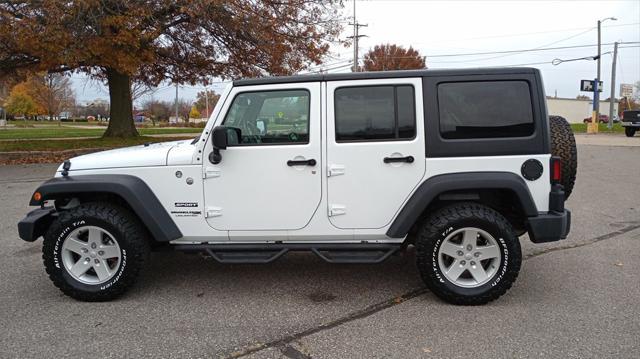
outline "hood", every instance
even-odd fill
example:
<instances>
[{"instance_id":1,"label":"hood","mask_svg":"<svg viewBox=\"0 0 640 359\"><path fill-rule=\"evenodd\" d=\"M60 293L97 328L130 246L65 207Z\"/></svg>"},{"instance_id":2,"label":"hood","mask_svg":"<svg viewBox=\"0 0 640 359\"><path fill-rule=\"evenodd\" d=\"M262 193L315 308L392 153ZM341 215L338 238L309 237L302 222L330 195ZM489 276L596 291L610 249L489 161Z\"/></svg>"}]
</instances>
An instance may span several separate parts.
<instances>
[{"instance_id":1,"label":"hood","mask_svg":"<svg viewBox=\"0 0 640 359\"><path fill-rule=\"evenodd\" d=\"M114 168L163 166L167 165L167 156L169 151L173 148L179 145L185 146L191 142L191 140L165 142L148 144L116 149L93 153L76 157L70 159L71 164L70 171L95 169ZM62 171L62 164L56 171Z\"/></svg>"}]
</instances>

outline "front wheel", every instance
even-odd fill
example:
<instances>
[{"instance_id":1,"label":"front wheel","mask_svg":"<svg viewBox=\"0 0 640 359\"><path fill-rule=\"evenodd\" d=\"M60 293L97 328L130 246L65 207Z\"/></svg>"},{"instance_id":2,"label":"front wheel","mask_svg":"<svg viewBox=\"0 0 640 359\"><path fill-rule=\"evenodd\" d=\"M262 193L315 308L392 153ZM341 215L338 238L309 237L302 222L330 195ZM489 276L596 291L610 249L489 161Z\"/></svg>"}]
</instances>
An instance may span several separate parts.
<instances>
[{"instance_id":1,"label":"front wheel","mask_svg":"<svg viewBox=\"0 0 640 359\"><path fill-rule=\"evenodd\" d=\"M510 223L500 214L491 208L475 203L459 203L440 209L424 222L419 230L416 242L417 252L417 266L423 280L427 286L435 295L448 302L461 305L475 305L484 304L496 299L502 295L510 288L517 278L521 263L521 253L519 241Z\"/></svg>"},{"instance_id":2,"label":"front wheel","mask_svg":"<svg viewBox=\"0 0 640 359\"><path fill-rule=\"evenodd\" d=\"M635 135L636 129L632 127L625 127L625 135L628 137L633 137Z\"/></svg>"},{"instance_id":3,"label":"front wheel","mask_svg":"<svg viewBox=\"0 0 640 359\"><path fill-rule=\"evenodd\" d=\"M135 281L149 253L149 245L143 229L137 219L127 209L107 203L84 203L72 209L60 212L44 236L43 249L43 258L46 270L54 285L67 295L76 299L86 301L104 301L113 299L125 292Z\"/></svg>"}]
</instances>

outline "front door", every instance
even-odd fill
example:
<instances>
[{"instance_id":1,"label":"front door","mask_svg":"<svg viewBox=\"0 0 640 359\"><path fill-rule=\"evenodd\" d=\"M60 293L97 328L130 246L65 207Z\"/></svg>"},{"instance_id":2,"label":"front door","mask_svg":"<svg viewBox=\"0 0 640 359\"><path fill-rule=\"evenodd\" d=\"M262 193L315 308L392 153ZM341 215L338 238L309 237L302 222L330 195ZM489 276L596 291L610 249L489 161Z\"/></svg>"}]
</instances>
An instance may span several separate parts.
<instances>
[{"instance_id":1,"label":"front door","mask_svg":"<svg viewBox=\"0 0 640 359\"><path fill-rule=\"evenodd\" d=\"M241 136L230 136L227 149L221 151L222 161L216 166L206 159L212 148L211 141L206 145L204 165L205 208L206 218L210 226L218 230L241 231L291 230L304 228L312 217L321 201L320 152L320 83L302 83L294 85L270 85L237 87L232 90L216 124L236 129Z\"/></svg>"},{"instance_id":2,"label":"front door","mask_svg":"<svg viewBox=\"0 0 640 359\"><path fill-rule=\"evenodd\" d=\"M422 83L420 79L391 79L327 82L327 115L328 214L333 225L345 229L377 229L388 225L402 205L420 182L425 172L425 155Z\"/></svg>"}]
</instances>

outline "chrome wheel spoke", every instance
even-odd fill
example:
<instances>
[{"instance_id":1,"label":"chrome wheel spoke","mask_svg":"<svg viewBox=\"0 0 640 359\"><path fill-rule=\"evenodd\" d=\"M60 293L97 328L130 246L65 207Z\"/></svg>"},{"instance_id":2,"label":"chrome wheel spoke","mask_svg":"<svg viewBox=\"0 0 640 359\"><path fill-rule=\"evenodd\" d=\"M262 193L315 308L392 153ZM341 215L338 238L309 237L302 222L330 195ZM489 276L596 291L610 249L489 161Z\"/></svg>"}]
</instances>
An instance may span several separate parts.
<instances>
[{"instance_id":1,"label":"chrome wheel spoke","mask_svg":"<svg viewBox=\"0 0 640 359\"><path fill-rule=\"evenodd\" d=\"M449 241L447 241L442 244L440 250L442 253L455 258L459 256L459 252L463 251L463 247L455 244Z\"/></svg>"},{"instance_id":2,"label":"chrome wheel spoke","mask_svg":"<svg viewBox=\"0 0 640 359\"><path fill-rule=\"evenodd\" d=\"M96 246L102 244L102 232L97 228L93 228L93 227L89 229L88 240L91 245L95 244Z\"/></svg>"},{"instance_id":3,"label":"chrome wheel spoke","mask_svg":"<svg viewBox=\"0 0 640 359\"><path fill-rule=\"evenodd\" d=\"M69 272L73 275L77 277L80 277L86 273L92 266L91 267L91 262L87 260L84 258L80 258L70 269L69 267Z\"/></svg>"},{"instance_id":4,"label":"chrome wheel spoke","mask_svg":"<svg viewBox=\"0 0 640 359\"><path fill-rule=\"evenodd\" d=\"M498 246L496 245L487 245L489 246L477 247L475 252L479 253L479 259L482 260L496 258L500 257L500 251Z\"/></svg>"},{"instance_id":5,"label":"chrome wheel spoke","mask_svg":"<svg viewBox=\"0 0 640 359\"><path fill-rule=\"evenodd\" d=\"M485 282L488 278L488 276L486 272L482 266L478 263L478 264L470 266L469 267L468 269L471 274L476 281L477 283L481 283Z\"/></svg>"},{"instance_id":6,"label":"chrome wheel spoke","mask_svg":"<svg viewBox=\"0 0 640 359\"><path fill-rule=\"evenodd\" d=\"M459 278L462 273L466 270L465 266L461 264L461 261L455 260L447 270L446 273L447 276L455 281Z\"/></svg>"},{"instance_id":7,"label":"chrome wheel spoke","mask_svg":"<svg viewBox=\"0 0 640 359\"><path fill-rule=\"evenodd\" d=\"M107 279L111 276L111 272L107 263L106 260L102 259L104 260L99 260L99 263L94 263L93 268L100 281L103 281Z\"/></svg>"},{"instance_id":8,"label":"chrome wheel spoke","mask_svg":"<svg viewBox=\"0 0 640 359\"><path fill-rule=\"evenodd\" d=\"M103 246L99 247L102 254L99 256L105 259L120 257L120 250L118 246L114 245L105 245L107 246Z\"/></svg>"},{"instance_id":9,"label":"chrome wheel spoke","mask_svg":"<svg viewBox=\"0 0 640 359\"><path fill-rule=\"evenodd\" d=\"M478 233L478 231L473 229L466 229L463 233L463 238L462 243L463 247L467 248L468 249L470 245L472 247L470 248L475 248L477 243Z\"/></svg>"},{"instance_id":10,"label":"chrome wheel spoke","mask_svg":"<svg viewBox=\"0 0 640 359\"><path fill-rule=\"evenodd\" d=\"M67 238L65 242L64 241L63 249L65 249L81 255L82 255L87 252L86 251L87 243L81 241L75 238Z\"/></svg>"}]
</instances>

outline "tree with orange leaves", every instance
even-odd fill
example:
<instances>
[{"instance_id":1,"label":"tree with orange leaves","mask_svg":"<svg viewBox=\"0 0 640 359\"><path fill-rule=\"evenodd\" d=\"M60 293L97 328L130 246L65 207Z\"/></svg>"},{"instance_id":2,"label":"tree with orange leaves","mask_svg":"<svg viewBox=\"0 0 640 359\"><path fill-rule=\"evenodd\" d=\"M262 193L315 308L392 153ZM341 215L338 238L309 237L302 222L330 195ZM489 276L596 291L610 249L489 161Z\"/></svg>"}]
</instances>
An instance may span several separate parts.
<instances>
[{"instance_id":1,"label":"tree with orange leaves","mask_svg":"<svg viewBox=\"0 0 640 359\"><path fill-rule=\"evenodd\" d=\"M375 47L365 54L363 67L365 71L384 71L395 70L418 69L422 69L426 68L425 58L416 50L411 47L407 49L400 46L389 44L383 44L381 45L376 45Z\"/></svg>"},{"instance_id":2,"label":"tree with orange leaves","mask_svg":"<svg viewBox=\"0 0 640 359\"><path fill-rule=\"evenodd\" d=\"M22 70L57 72L79 71L106 82L109 88L110 100L110 123L105 133L106 137L124 137L137 135L132 116L131 84L134 80L154 87L167 78L176 83L205 83L212 77L234 78L244 76L280 75L295 73L321 61L322 56L328 51L330 42L337 40L341 28L338 11L341 6L341 0L291 0L287 1L257 0L106 0L56 1L0 0L0 78Z\"/></svg>"},{"instance_id":3,"label":"tree with orange leaves","mask_svg":"<svg viewBox=\"0 0 640 359\"><path fill-rule=\"evenodd\" d=\"M13 87L4 105L7 112L16 115L24 116L25 120L29 117L44 113L44 109L40 107L30 94L30 90L28 86L25 82L21 82Z\"/></svg>"}]
</instances>

